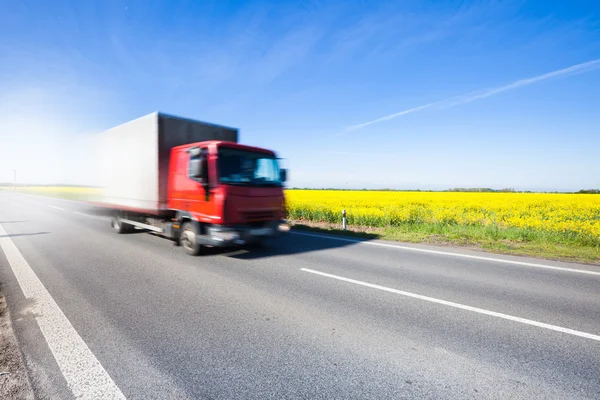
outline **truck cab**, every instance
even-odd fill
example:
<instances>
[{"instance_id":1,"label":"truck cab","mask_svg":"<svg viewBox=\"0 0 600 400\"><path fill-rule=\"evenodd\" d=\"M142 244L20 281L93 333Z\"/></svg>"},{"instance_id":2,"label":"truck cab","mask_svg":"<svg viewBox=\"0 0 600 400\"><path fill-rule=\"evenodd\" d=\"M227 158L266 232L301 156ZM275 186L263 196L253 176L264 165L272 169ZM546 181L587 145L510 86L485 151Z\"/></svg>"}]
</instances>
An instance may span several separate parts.
<instances>
[{"instance_id":1,"label":"truck cab","mask_svg":"<svg viewBox=\"0 0 600 400\"><path fill-rule=\"evenodd\" d=\"M257 243L264 239L277 236L290 229L285 220L284 184L287 178L287 170L280 168L278 157L273 151L226 141L205 141L178 146L171 149L168 184L168 208L176 213L175 220L179 223L174 226L180 229L180 242L188 253L195 254L199 252L201 246L215 246L222 247L234 245Z\"/></svg>"}]
</instances>

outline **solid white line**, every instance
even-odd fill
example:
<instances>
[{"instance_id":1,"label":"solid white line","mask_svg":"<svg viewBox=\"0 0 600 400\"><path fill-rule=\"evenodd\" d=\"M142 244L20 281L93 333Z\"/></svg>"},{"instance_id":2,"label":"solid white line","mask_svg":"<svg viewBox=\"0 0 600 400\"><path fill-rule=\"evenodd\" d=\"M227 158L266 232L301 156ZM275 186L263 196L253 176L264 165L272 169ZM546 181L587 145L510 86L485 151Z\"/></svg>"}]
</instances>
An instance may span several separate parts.
<instances>
[{"instance_id":1,"label":"solid white line","mask_svg":"<svg viewBox=\"0 0 600 400\"><path fill-rule=\"evenodd\" d=\"M598 341L600 341L600 336L584 332L545 323L501 313L461 304L404 291L343 277L305 268L301 268L302 271L334 279L359 285L396 294L443 305L495 317L538 327L568 334Z\"/></svg>"},{"instance_id":2,"label":"solid white line","mask_svg":"<svg viewBox=\"0 0 600 400\"><path fill-rule=\"evenodd\" d=\"M351 239L332 236L307 233L295 231L291 231L293 234L341 241L360 244L385 247L418 252L465 258L487 261L509 264L526 266L568 272L586 274L600 276L600 271L594 271L579 269L562 267L511 260L489 257L479 256L457 253L426 249L376 242Z\"/></svg>"},{"instance_id":3,"label":"solid white line","mask_svg":"<svg viewBox=\"0 0 600 400\"><path fill-rule=\"evenodd\" d=\"M48 207L55 208L55 209L64 210L64 208L59 207L51 205L48 205Z\"/></svg>"},{"instance_id":4,"label":"solid white line","mask_svg":"<svg viewBox=\"0 0 600 400\"><path fill-rule=\"evenodd\" d=\"M78 212L74 212L74 213L79 215L84 216L101 220L105 221L109 221L109 218L104 217L100 217L87 214Z\"/></svg>"},{"instance_id":5,"label":"solid white line","mask_svg":"<svg viewBox=\"0 0 600 400\"><path fill-rule=\"evenodd\" d=\"M0 224L0 246L3 250L26 299L32 303L32 315L36 315L36 320L61 371L75 397L79 399L126 399L123 394L91 351L76 331L15 245L2 226Z\"/></svg>"}]
</instances>

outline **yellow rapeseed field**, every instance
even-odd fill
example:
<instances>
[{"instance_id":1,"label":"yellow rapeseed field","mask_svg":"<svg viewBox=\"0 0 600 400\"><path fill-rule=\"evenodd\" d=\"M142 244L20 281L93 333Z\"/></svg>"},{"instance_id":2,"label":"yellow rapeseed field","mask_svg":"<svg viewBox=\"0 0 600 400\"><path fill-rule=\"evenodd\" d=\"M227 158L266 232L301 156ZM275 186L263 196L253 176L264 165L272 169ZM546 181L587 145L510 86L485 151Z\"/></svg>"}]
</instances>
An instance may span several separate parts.
<instances>
[{"instance_id":1,"label":"yellow rapeseed field","mask_svg":"<svg viewBox=\"0 0 600 400\"><path fill-rule=\"evenodd\" d=\"M312 190L286 190L286 199L289 218L293 220L340 223L342 210L346 210L349 225L374 227L415 226L429 224L451 227L470 226L504 230L508 228L519 228L533 232L549 232L567 236L582 238L596 246L600 245L600 195L524 193L423 192ZM98 189L79 187L20 187L17 191L75 199L85 199L98 193ZM7 187L2 189L13 190Z\"/></svg>"},{"instance_id":2,"label":"yellow rapeseed field","mask_svg":"<svg viewBox=\"0 0 600 400\"><path fill-rule=\"evenodd\" d=\"M342 210L346 209L349 224L355 225L381 227L428 223L448 225L463 225L502 228L522 228L535 231L545 231L583 236L595 240L600 239L600 195L569 194L429 192L354 191L317 190L287 190L286 195L289 219L331 222L340 223Z\"/></svg>"}]
</instances>

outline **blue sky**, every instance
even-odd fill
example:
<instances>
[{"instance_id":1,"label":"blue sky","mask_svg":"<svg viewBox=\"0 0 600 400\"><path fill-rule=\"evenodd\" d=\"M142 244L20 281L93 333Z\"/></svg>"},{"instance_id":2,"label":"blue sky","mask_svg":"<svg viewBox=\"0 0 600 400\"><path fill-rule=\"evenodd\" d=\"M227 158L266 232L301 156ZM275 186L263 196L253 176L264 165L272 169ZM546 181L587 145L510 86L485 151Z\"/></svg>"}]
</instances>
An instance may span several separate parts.
<instances>
[{"instance_id":1,"label":"blue sky","mask_svg":"<svg viewBox=\"0 0 600 400\"><path fill-rule=\"evenodd\" d=\"M292 187L443 188L462 186L555 190L571 190L600 186L600 3L596 1L549 2L545 1L259 1L4 1L0 19L0 181L12 181L12 168L18 168L21 181L85 183L86 140L91 134L156 110L240 128L241 142L271 148L287 159Z\"/></svg>"}]
</instances>

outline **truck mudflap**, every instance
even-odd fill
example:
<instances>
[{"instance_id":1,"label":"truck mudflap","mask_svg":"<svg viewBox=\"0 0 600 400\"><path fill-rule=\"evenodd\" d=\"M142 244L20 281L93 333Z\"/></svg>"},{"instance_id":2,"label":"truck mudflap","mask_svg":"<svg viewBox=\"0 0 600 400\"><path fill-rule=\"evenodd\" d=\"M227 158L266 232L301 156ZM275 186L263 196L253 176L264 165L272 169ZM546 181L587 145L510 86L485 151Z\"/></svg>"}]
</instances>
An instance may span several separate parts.
<instances>
[{"instance_id":1,"label":"truck mudflap","mask_svg":"<svg viewBox=\"0 0 600 400\"><path fill-rule=\"evenodd\" d=\"M259 241L266 239L278 237L290 230L290 226L285 220L280 221L274 221L259 227L235 226L213 226L207 227L206 234L198 236L198 241L204 245L218 247L234 247Z\"/></svg>"}]
</instances>

